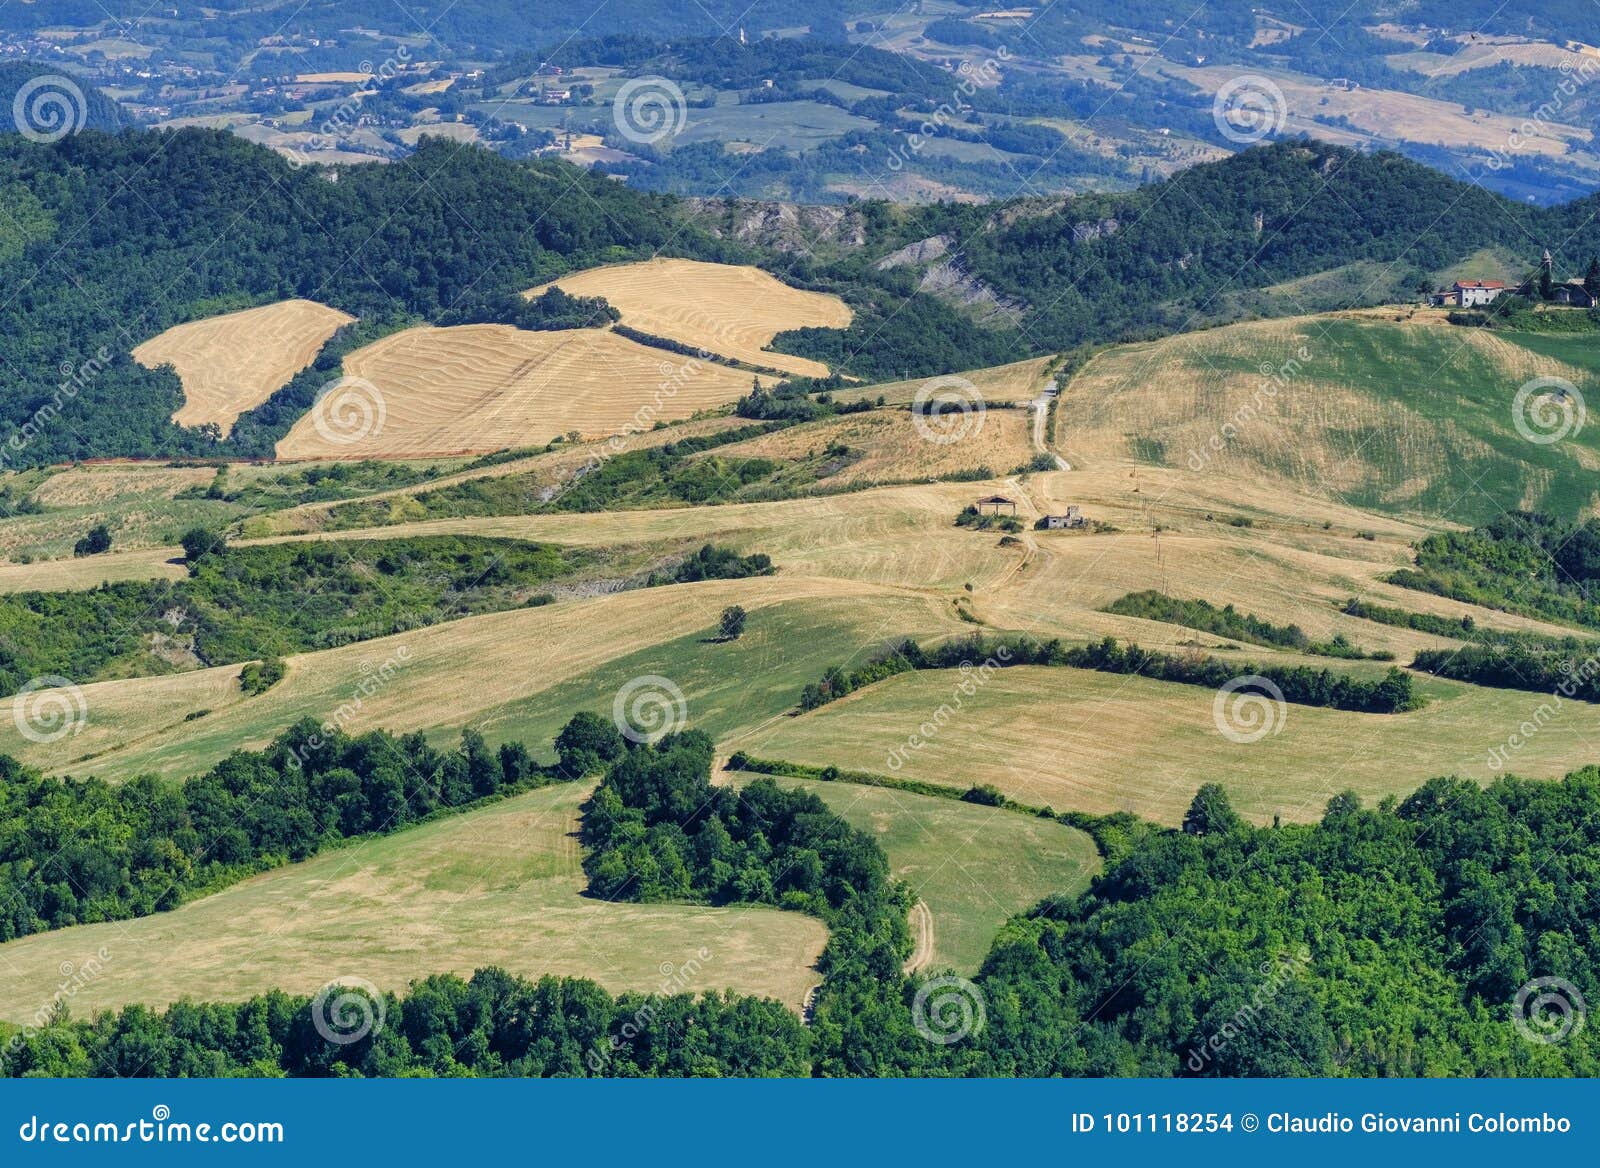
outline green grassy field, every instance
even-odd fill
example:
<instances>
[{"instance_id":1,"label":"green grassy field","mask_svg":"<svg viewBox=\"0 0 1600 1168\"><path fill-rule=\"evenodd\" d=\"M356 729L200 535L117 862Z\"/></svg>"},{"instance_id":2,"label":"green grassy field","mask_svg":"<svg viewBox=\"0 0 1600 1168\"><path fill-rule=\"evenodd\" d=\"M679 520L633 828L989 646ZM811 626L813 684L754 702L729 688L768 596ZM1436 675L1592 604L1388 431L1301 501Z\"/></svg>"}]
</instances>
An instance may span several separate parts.
<instances>
[{"instance_id":1,"label":"green grassy field","mask_svg":"<svg viewBox=\"0 0 1600 1168\"><path fill-rule=\"evenodd\" d=\"M655 990L683 971L683 989L728 989L777 997L796 1009L819 976L812 968L826 940L826 927L813 917L766 908L725 908L613 903L587 897L576 836L579 806L592 788L573 783L545 789L328 854L260 876L169 912L128 921L73 927L0 944L0 1019L28 1023L71 972L96 956L103 969L71 999L76 1017L133 1001L158 1006L183 998L236 1000L276 988L308 994L334 978L361 979L394 991L431 972L466 974L491 963L526 976L549 974L591 977L613 992Z\"/></svg>"},{"instance_id":2,"label":"green grassy field","mask_svg":"<svg viewBox=\"0 0 1600 1168\"><path fill-rule=\"evenodd\" d=\"M835 106L809 100L738 105L719 104L710 108L694 110L684 130L675 140L678 145L702 141L746 141L764 148L803 152L854 130L871 130L876 123L853 115Z\"/></svg>"},{"instance_id":3,"label":"green grassy field","mask_svg":"<svg viewBox=\"0 0 1600 1168\"><path fill-rule=\"evenodd\" d=\"M1451 327L1435 315L1397 320L1406 310L1374 310L1364 313L1251 323L1112 349L1096 357L1071 384L1062 404L1062 453L1077 466L1116 456L1224 474L1265 476L1366 509L1394 513L1426 513L1474 524L1509 507L1539 508L1569 518L1596 506L1594 467L1600 464L1600 427L1586 426L1553 443L1530 442L1514 426L1513 404L1520 387L1536 377L1563 377L1592 399L1600 388L1600 363L1592 335L1561 336ZM1229 421L1236 429L1219 447L1212 442ZM1191 451L1206 456L1197 469Z\"/></svg>"},{"instance_id":4,"label":"green grassy field","mask_svg":"<svg viewBox=\"0 0 1600 1168\"><path fill-rule=\"evenodd\" d=\"M860 601L817 599L775 605L752 614L745 634L736 642L713 643L711 626L615 658L541 692L483 711L469 723L492 743L520 739L543 753L572 713L583 708L609 715L614 695L633 678L656 675L670 679L685 695L688 724L719 738L787 715L793 709L799 689L835 661L858 658L869 649L925 628L939 618L930 605L914 600L880 601L868 606Z\"/></svg>"},{"instance_id":5,"label":"green grassy field","mask_svg":"<svg viewBox=\"0 0 1600 1168\"><path fill-rule=\"evenodd\" d=\"M1101 866L1095 845L1086 834L1058 822L990 807L857 784L775 777L782 788L798 787L813 793L854 826L875 835L891 861L895 878L909 883L930 914L932 942L919 967L933 970L951 968L969 976L977 971L1003 921L1052 894L1081 892ZM913 937L919 935L913 915ZM738 776L741 783L756 776Z\"/></svg>"},{"instance_id":6,"label":"green grassy field","mask_svg":"<svg viewBox=\"0 0 1600 1168\"><path fill-rule=\"evenodd\" d=\"M1255 821L1318 819L1329 797L1350 788L1369 801L1409 793L1433 776L1452 773L1484 782L1495 776L1490 752L1506 747L1511 735L1521 732L1527 744L1510 752L1509 771L1532 778L1553 778L1600 760L1600 733L1594 730L1593 706L1564 702L1547 719L1537 712L1550 697L1429 680L1418 683L1430 704L1417 712L1377 715L1287 704L1275 718L1280 730L1256 742L1235 743L1221 735L1213 718L1214 691L1206 688L1062 668L1018 667L997 671L969 697L958 693L956 672L931 671L895 676L803 716L779 721L727 744L761 757L885 773L952 786L991 783L1013 798L1035 805L1102 813L1124 810L1175 825L1202 783L1221 782L1239 811ZM1542 723L1531 735L1523 723ZM925 745L908 745L915 734Z\"/></svg>"}]
</instances>

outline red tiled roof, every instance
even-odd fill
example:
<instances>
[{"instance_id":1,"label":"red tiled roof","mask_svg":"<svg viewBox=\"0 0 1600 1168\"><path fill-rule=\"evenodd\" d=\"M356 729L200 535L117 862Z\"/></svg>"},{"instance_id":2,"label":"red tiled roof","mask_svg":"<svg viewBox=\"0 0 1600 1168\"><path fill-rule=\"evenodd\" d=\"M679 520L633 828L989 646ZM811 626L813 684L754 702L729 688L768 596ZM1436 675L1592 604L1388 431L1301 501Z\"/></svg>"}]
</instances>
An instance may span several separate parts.
<instances>
[{"instance_id":1,"label":"red tiled roof","mask_svg":"<svg viewBox=\"0 0 1600 1168\"><path fill-rule=\"evenodd\" d=\"M1490 281L1478 280L1465 282L1458 281L1453 287L1458 288L1501 289L1506 287L1505 283L1500 281Z\"/></svg>"}]
</instances>

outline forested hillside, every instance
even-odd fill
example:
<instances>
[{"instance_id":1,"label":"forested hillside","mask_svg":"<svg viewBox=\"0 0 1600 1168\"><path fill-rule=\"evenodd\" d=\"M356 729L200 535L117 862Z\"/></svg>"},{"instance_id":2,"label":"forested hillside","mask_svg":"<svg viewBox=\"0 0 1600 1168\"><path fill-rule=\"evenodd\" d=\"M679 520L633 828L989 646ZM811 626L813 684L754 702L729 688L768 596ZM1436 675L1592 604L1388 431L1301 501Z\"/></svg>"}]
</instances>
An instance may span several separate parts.
<instances>
[{"instance_id":1,"label":"forested hillside","mask_svg":"<svg viewBox=\"0 0 1600 1168\"><path fill-rule=\"evenodd\" d=\"M1081 196L1051 204L1004 208L942 205L919 212L910 227L920 238L946 234L959 241L964 268L1000 293L1027 306L1022 321L1029 340L1043 348L1064 348L1078 342L1195 327L1220 310L1219 293L1262 287L1366 259L1393 264L1410 274L1405 286L1414 287L1429 272L1513 233L1533 240L1547 236L1574 256L1587 254L1570 229L1557 234L1541 219L1546 213L1565 225L1577 209L1540 213L1391 154L1366 155L1316 142L1291 142L1258 149L1181 172L1170 180L1123 194Z\"/></svg>"},{"instance_id":2,"label":"forested hillside","mask_svg":"<svg viewBox=\"0 0 1600 1168\"><path fill-rule=\"evenodd\" d=\"M0 110L16 112L19 93L22 98L21 113L25 124L41 130L66 132L75 129L115 130L125 123L115 102L92 85L76 86L76 91L61 88L62 75L41 64L18 61L0 63ZM53 114L49 107L54 100L52 94L68 98ZM51 117L62 117L61 122L51 122ZM74 106L81 95L81 109ZM36 83L33 91L28 90L30 83Z\"/></svg>"},{"instance_id":3,"label":"forested hillside","mask_svg":"<svg viewBox=\"0 0 1600 1168\"><path fill-rule=\"evenodd\" d=\"M0 237L0 285L16 291L0 303L0 356L10 377L0 393L0 454L9 468L93 456L193 453L267 454L352 347L405 322L461 320L471 307L586 265L658 254L759 261L798 284L840 293L857 312L850 330L812 329L780 336L776 348L812 356L855 376L924 375L995 364L1092 340L1113 340L1206 322L1224 290L1257 288L1369 258L1422 275L1512 234L1586 256L1600 246L1591 203L1545 211L1518 205L1389 154L1365 155L1308 141L1248 151L1127 194L976 207L943 205L901 215L866 214L863 244L835 259L759 253L709 234L677 203L557 161L513 162L478 149L427 139L413 157L393 166L295 169L272 152L222 133L193 130L76 135L48 145L0 137L0 206L11 229ZM181 399L176 376L135 366L127 351L176 323L293 296L318 301L361 318L332 339L314 367L239 421L228 441L169 422ZM950 301L920 291L917 265L881 267L877 261L911 242L944 235L957 251L957 271L1015 302L1015 323L979 320Z\"/></svg>"},{"instance_id":4,"label":"forested hillside","mask_svg":"<svg viewBox=\"0 0 1600 1168\"><path fill-rule=\"evenodd\" d=\"M0 449L9 467L76 457L211 451L217 444L202 433L181 431L167 420L182 398L171 372L144 370L126 356L131 348L174 324L246 305L296 297L320 300L361 318L364 326L438 316L471 296L521 289L579 266L663 250L717 259L723 246L669 220L656 199L561 163L513 164L485 152L428 141L402 166L349 168L334 181L317 169L296 170L276 154L226 134L186 129L175 133L79 134L42 147L15 136L0 137L0 200L32 209L32 236L13 258L0 260L0 286L17 291L0 303L0 355L10 376L0 399ZM264 454L286 426L264 430L245 415L240 432L255 442L240 453Z\"/></svg>"}]
</instances>

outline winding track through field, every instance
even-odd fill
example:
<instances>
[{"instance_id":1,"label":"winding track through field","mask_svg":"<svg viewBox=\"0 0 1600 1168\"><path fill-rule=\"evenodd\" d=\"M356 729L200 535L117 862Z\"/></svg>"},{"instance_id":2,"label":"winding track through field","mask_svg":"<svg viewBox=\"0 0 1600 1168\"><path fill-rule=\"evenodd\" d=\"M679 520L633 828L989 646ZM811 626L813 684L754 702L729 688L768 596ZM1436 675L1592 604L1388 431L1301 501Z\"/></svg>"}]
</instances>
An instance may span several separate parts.
<instances>
[{"instance_id":1,"label":"winding track through field","mask_svg":"<svg viewBox=\"0 0 1600 1168\"><path fill-rule=\"evenodd\" d=\"M916 935L916 943L912 953L905 961L903 968L905 973L911 973L928 967L932 961L934 950L934 930L932 913L924 901L918 900L909 911L908 922Z\"/></svg>"},{"instance_id":2,"label":"winding track through field","mask_svg":"<svg viewBox=\"0 0 1600 1168\"><path fill-rule=\"evenodd\" d=\"M1030 403L1032 415L1032 443L1036 452L1050 455L1054 458L1058 468L1062 470L1070 470L1071 466L1063 457L1049 450L1046 441L1046 425L1051 406L1059 391L1059 381L1053 377L1043 389L1039 398Z\"/></svg>"}]
</instances>

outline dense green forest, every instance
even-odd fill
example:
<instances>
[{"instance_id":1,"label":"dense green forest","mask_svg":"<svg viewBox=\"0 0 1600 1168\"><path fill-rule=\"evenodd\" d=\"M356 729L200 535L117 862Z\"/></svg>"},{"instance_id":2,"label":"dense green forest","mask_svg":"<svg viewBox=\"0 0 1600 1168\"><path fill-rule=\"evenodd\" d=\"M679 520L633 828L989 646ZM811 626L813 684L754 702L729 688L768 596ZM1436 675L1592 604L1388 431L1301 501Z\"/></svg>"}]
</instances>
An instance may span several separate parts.
<instances>
[{"instance_id":1,"label":"dense green forest","mask_svg":"<svg viewBox=\"0 0 1600 1168\"><path fill-rule=\"evenodd\" d=\"M10 694L34 676L65 676L80 682L237 662L334 647L476 614L550 602L555 583L604 578L623 586L650 586L713 578L740 578L773 572L770 558L706 545L689 554L609 552L489 537L431 536L387 540L313 541L230 547L203 530L186 535L189 577L178 581L157 580L108 583L87 591L11 593L0 597L0 693Z\"/></svg>"},{"instance_id":2,"label":"dense green forest","mask_svg":"<svg viewBox=\"0 0 1600 1168\"><path fill-rule=\"evenodd\" d=\"M1580 771L1559 783L1503 779L1482 790L1476 784L1439 778L1402 802L1364 809L1352 794L1334 796L1319 823L1261 828L1245 824L1219 786L1201 788L1180 829L1102 832L1109 868L1079 897L1053 897L1004 927L974 980L902 974L910 893L890 878L888 864L875 839L849 827L813 796L762 778L738 792L710 786L712 740L696 731L630 746L601 717L584 716L562 732L573 768L610 765L584 816L585 864L597 891L633 900L773 903L824 918L831 926L809 1027L777 1003L727 995L612 997L590 982L479 971L470 982L439 975L416 982L405 997L385 995L384 1022L352 1043L334 1044L318 1036L307 997L274 993L239 1004L134 1006L82 1020L60 1017L13 1037L4 1064L7 1074L140 1075L1593 1075L1600 1071L1600 1039L1593 1028L1542 1029L1517 1000L1534 978L1557 979L1572 996L1600 994L1592 880L1600 859L1600 771ZM389 763L381 747L424 750L416 740L334 740L305 771L351 790ZM12 766L8 788L56 793L60 812L23 809L10 848L45 847L44 824L77 824L89 806L118 800L109 787L95 791L92 804ZM252 775L276 782L308 726L261 756L237 756L198 781L222 798L249 789ZM282 834L263 838L285 851L345 832L331 811L269 808L257 816ZM424 775L453 770L463 800L473 795L473 757L486 782L511 771L469 739L461 753L425 758ZM160 816L175 842L190 839L189 789L122 813ZM429 807L447 806L449 778L435 780Z\"/></svg>"},{"instance_id":3,"label":"dense green forest","mask_svg":"<svg viewBox=\"0 0 1600 1168\"><path fill-rule=\"evenodd\" d=\"M1087 341L1133 340L1196 327L1225 315L1224 292L1258 289L1366 259L1396 265L1410 288L1473 251L1498 243L1512 227L1533 239L1550 239L1561 270L1577 270L1600 245L1599 195L1549 210L1523 206L1387 152L1364 154L1310 140L1292 140L1243 152L1218 162L1198 165L1130 192L1006 206L943 204L908 211L872 246L825 265L793 260L787 269L796 282L838 286L858 312L850 330L803 330L789 335L788 347L845 370L888 379L921 367L902 359L901 329L915 329L951 369L1015 359L1026 352L1061 351ZM981 336L943 335L915 315L931 298L911 295L921 274L915 267L876 271L876 261L895 246L943 235L959 242L960 270L1021 307L1020 338L1003 328L978 329Z\"/></svg>"},{"instance_id":4,"label":"dense green forest","mask_svg":"<svg viewBox=\"0 0 1600 1168\"><path fill-rule=\"evenodd\" d=\"M338 839L397 830L444 810L573 775L538 767L518 744L490 751L476 733L465 733L459 751L439 753L418 734L397 738L377 730L356 738L308 719L296 724L264 752L235 752L209 772L176 786L148 777L115 786L100 780L49 779L0 757L0 940L82 923L122 919L164 911L258 871L308 858Z\"/></svg>"},{"instance_id":5,"label":"dense green forest","mask_svg":"<svg viewBox=\"0 0 1600 1168\"><path fill-rule=\"evenodd\" d=\"M13 117L20 111L23 125L36 132L53 134L81 129L113 131L125 124L117 103L90 84L81 85L42 64L20 61L0 62L0 108Z\"/></svg>"}]
</instances>

